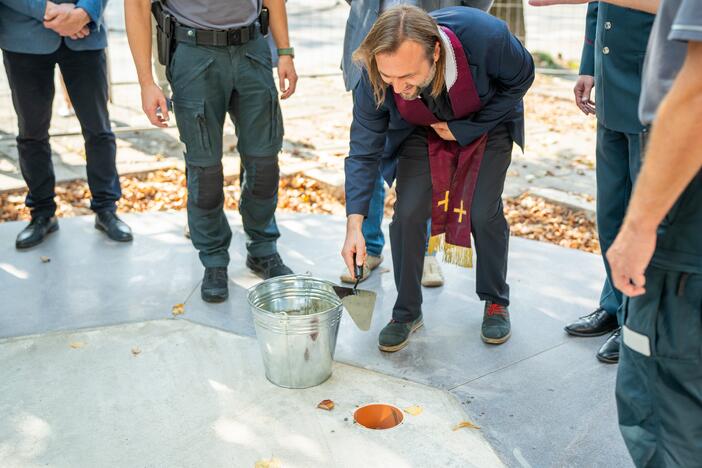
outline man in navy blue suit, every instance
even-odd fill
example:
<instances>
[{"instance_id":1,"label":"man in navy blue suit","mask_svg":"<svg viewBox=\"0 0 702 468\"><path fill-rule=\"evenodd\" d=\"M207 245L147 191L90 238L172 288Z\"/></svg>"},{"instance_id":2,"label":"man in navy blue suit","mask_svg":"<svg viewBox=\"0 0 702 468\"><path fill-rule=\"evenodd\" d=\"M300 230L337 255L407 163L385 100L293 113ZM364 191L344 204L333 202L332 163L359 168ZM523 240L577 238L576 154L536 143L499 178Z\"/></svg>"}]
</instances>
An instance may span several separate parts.
<instances>
[{"instance_id":1,"label":"man in navy blue suit","mask_svg":"<svg viewBox=\"0 0 702 468\"><path fill-rule=\"evenodd\" d=\"M534 80L534 65L531 56L503 22L476 8L452 7L427 13L419 8L405 5L389 9L380 16L354 56L363 64L363 75L354 93L354 109L350 135L350 151L345 163L346 184L347 234L342 254L348 269L352 271L354 253L358 265L363 265L367 253L362 224L367 217L379 169L389 185L396 181L397 200L390 232L395 281L398 293L391 321L379 335L379 349L388 352L398 351L407 345L410 334L423 325L421 279L428 218L432 221L428 251L444 250L444 261L466 267L472 265L471 233L477 250L476 292L485 305L481 339L488 344L502 344L512 335L509 314L509 287L506 280L509 228L504 216L501 196L514 142L523 147L524 139L523 97Z\"/></svg>"},{"instance_id":2,"label":"man in navy blue suit","mask_svg":"<svg viewBox=\"0 0 702 468\"><path fill-rule=\"evenodd\" d=\"M107 45L107 30L102 16L107 0L50 1L46 0L0 0L0 46L18 120L17 144L21 171L28 187L26 202L31 211L32 222L17 236L16 247L20 250L40 244L48 234L58 229L58 222L55 216L55 180L49 141L49 131L54 93L54 68L59 66L84 135L87 164L87 179L92 194L91 209L96 213L95 226L113 240L123 242L132 241L131 229L115 215L116 203L121 197L120 183L116 167L116 146L107 108L108 84L105 49Z\"/></svg>"}]
</instances>

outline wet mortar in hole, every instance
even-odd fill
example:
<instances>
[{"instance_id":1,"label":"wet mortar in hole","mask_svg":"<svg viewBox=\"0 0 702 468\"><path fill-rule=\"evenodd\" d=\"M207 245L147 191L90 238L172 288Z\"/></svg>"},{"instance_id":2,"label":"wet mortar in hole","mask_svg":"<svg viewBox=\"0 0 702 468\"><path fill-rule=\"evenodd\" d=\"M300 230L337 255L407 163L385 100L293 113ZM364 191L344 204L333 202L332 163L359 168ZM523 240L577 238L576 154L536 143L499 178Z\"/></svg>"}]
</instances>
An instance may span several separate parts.
<instances>
[{"instance_id":1,"label":"wet mortar in hole","mask_svg":"<svg viewBox=\"0 0 702 468\"><path fill-rule=\"evenodd\" d=\"M391 405L385 404L370 404L357 409L354 413L354 420L359 424L369 429L379 430L390 429L397 426L402 423L404 417L401 410Z\"/></svg>"}]
</instances>

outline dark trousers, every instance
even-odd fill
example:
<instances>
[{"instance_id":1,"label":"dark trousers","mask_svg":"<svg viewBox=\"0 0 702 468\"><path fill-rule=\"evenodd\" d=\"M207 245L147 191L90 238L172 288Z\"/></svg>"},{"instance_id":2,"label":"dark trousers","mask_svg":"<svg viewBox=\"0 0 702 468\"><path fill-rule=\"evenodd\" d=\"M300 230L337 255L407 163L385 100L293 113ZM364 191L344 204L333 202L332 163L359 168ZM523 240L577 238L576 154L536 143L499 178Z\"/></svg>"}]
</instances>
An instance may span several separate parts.
<instances>
[{"instance_id":1,"label":"dark trousers","mask_svg":"<svg viewBox=\"0 0 702 468\"><path fill-rule=\"evenodd\" d=\"M403 145L399 154L396 185L397 198L392 222L390 226L390 236L395 279L398 295L393 311L393 319L402 322L414 320L421 312L422 297L421 282L427 232L427 220L431 217L432 185L426 142L422 151L417 151L416 146ZM490 133L485 153L479 173L471 210L472 231L477 258L476 269L476 292L481 300L488 300L505 305L509 305L509 287L506 281L509 237L509 227L503 213L502 194L507 170L511 162L512 140L506 125L500 125Z\"/></svg>"},{"instance_id":2,"label":"dark trousers","mask_svg":"<svg viewBox=\"0 0 702 468\"><path fill-rule=\"evenodd\" d=\"M616 397L620 430L632 458L637 467L702 467L702 275L662 269L650 265L646 273L646 290L644 295L624 299L623 314L625 319L616 387Z\"/></svg>"},{"instance_id":3,"label":"dark trousers","mask_svg":"<svg viewBox=\"0 0 702 468\"><path fill-rule=\"evenodd\" d=\"M52 54L26 54L3 51L4 64L11 90L13 103L18 119L18 131L17 144L21 171L29 189L25 204L31 209L32 216L52 216L56 211L55 194L55 178L49 141L49 132L54 94L54 68L58 64L83 132L87 164L87 179L92 196L91 209L96 212L116 210L116 201L121 197L120 183L116 167L116 150L115 137L111 130L107 106L108 90L106 59L104 50L88 51L73 51L63 44Z\"/></svg>"},{"instance_id":4,"label":"dark trousers","mask_svg":"<svg viewBox=\"0 0 702 468\"><path fill-rule=\"evenodd\" d=\"M641 134L631 134L614 131L607 128L600 124L597 130L596 167L597 193L597 225L600 244L607 276L600 296L600 307L612 315L617 315L620 326L622 322L621 311L623 301L621 293L613 287L610 277L610 268L605 255L615 239L622 225L634 184L641 165Z\"/></svg>"},{"instance_id":5,"label":"dark trousers","mask_svg":"<svg viewBox=\"0 0 702 468\"><path fill-rule=\"evenodd\" d=\"M246 237L248 253L255 258L277 253L277 240L280 235L275 218L279 180L278 154L282 146L283 123L271 66L271 55L266 40L261 36L241 46L215 47L200 46L184 43L178 44L168 70L172 90L175 115L181 139L186 147L185 155L188 191L188 221L192 241L205 267L226 267L230 260L228 251L232 235L224 210L222 153L224 121L228 113L235 126L238 140L237 146L243 168L241 197L239 208Z\"/></svg>"}]
</instances>

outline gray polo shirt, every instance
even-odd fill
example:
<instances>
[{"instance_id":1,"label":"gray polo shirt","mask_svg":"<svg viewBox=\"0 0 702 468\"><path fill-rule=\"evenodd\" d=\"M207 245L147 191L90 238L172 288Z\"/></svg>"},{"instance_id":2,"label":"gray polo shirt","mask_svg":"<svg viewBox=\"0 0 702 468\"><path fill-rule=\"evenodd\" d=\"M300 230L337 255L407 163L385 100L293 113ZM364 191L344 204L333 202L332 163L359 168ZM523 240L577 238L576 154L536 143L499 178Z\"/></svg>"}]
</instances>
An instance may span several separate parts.
<instances>
[{"instance_id":1,"label":"gray polo shirt","mask_svg":"<svg viewBox=\"0 0 702 468\"><path fill-rule=\"evenodd\" d=\"M702 0L662 0L655 21L649 42L644 66L642 90L639 106L639 117L643 124L650 125L653 121L660 103L670 89L674 80L682 66L686 55L688 41L702 41Z\"/></svg>"},{"instance_id":2,"label":"gray polo shirt","mask_svg":"<svg viewBox=\"0 0 702 468\"><path fill-rule=\"evenodd\" d=\"M166 0L165 5L166 9L175 16L178 22L186 26L204 29L225 30L249 25L255 22L260 13L262 6L262 0Z\"/></svg>"}]
</instances>

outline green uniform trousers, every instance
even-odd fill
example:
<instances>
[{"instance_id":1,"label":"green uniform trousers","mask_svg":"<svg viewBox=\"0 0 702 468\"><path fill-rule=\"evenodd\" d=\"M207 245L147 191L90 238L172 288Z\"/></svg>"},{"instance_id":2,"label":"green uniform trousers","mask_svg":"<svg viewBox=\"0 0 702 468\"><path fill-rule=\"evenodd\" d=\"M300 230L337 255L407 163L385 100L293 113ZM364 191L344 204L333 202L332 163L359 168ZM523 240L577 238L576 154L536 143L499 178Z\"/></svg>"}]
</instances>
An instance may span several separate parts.
<instances>
[{"instance_id":1,"label":"green uniform trousers","mask_svg":"<svg viewBox=\"0 0 702 468\"><path fill-rule=\"evenodd\" d=\"M186 148L185 155L188 195L187 210L191 239L205 267L223 267L229 264L228 250L232 234L223 209L224 202L222 156L224 120L227 112L235 125L239 152L244 173L239 209L247 239L248 254L256 257L274 254L279 233L275 220L279 177L278 154L282 146L283 124L275 84L273 80L270 50L264 37L259 36L244 45L219 47L198 45L182 42L178 43L168 68L168 76L173 93L174 110L180 137Z\"/></svg>"},{"instance_id":2,"label":"green uniform trousers","mask_svg":"<svg viewBox=\"0 0 702 468\"><path fill-rule=\"evenodd\" d=\"M616 390L620 429L635 464L639 467L702 467L702 274L689 274L650 266L646 275L646 293L641 296L625 299L624 308L625 321Z\"/></svg>"},{"instance_id":3,"label":"green uniform trousers","mask_svg":"<svg viewBox=\"0 0 702 468\"><path fill-rule=\"evenodd\" d=\"M609 264L605 256L615 239L622 225L634 184L641 165L641 134L622 133L607 128L601 124L597 125L596 166L597 196L597 226L601 250L607 275L602 289L599 306L612 315L616 315L621 326L622 322L621 311L623 299L621 293L614 288L610 277L611 273Z\"/></svg>"}]
</instances>

